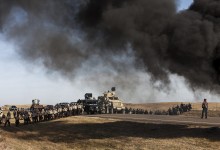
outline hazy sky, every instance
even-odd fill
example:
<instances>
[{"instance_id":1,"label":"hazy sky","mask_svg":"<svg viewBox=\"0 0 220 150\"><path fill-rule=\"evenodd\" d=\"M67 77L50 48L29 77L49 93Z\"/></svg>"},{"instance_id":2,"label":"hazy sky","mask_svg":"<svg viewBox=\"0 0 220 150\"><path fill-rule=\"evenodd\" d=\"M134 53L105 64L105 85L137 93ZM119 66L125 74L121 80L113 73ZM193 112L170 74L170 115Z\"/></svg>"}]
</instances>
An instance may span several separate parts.
<instances>
[{"instance_id":1,"label":"hazy sky","mask_svg":"<svg viewBox=\"0 0 220 150\"><path fill-rule=\"evenodd\" d=\"M178 10L183 10L188 8L189 6L193 1L194 0L179 0L179 3Z\"/></svg>"},{"instance_id":2,"label":"hazy sky","mask_svg":"<svg viewBox=\"0 0 220 150\"><path fill-rule=\"evenodd\" d=\"M100 91L94 91L93 87L89 87L82 85L80 81L84 80L83 77L71 81L62 77L58 75L47 72L39 65L25 64L26 62L21 60L15 52L17 46L12 44L4 37L4 33L0 33L0 98L0 106L7 104L30 104L32 99L40 99L42 104L54 104L60 102L68 102L75 101L80 98L83 98L85 93L90 92L94 93L95 98L96 97L102 94L105 90L109 90L114 85L110 85L104 89ZM138 86L136 90L143 91L138 101L134 101L135 97L129 98L124 96L127 94L123 94L119 86L119 95L123 98L125 102L148 102L148 99L157 101L187 101L198 100L194 98L202 99L202 95L199 91L198 96L190 91L189 91L184 82L184 79L175 75L171 75L172 89L173 92L169 94L162 92L158 95L158 91L154 89L148 84L150 79L147 75L143 74L139 74L138 76L145 84ZM186 9L192 2L192 0L180 0L180 3L178 7L178 10ZM212 97L207 93L202 93L204 94L213 100L217 97ZM182 90L173 90L178 88Z\"/></svg>"}]
</instances>

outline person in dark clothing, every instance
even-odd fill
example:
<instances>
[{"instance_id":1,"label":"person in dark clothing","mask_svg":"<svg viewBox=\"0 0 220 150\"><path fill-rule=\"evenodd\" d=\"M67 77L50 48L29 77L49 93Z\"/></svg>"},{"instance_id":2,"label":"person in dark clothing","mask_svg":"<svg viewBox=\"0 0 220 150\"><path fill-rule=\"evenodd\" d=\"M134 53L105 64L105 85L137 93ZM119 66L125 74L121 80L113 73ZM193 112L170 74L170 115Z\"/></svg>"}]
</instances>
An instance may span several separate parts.
<instances>
[{"instance_id":1,"label":"person in dark clothing","mask_svg":"<svg viewBox=\"0 0 220 150\"><path fill-rule=\"evenodd\" d=\"M6 127L7 123L9 127L10 125L11 114L9 110L6 117L6 120L4 126L5 127Z\"/></svg>"},{"instance_id":2,"label":"person in dark clothing","mask_svg":"<svg viewBox=\"0 0 220 150\"><path fill-rule=\"evenodd\" d=\"M206 99L205 98L202 104L202 114L201 118L203 119L205 113L205 118L207 119L208 108L208 104Z\"/></svg>"},{"instance_id":3,"label":"person in dark clothing","mask_svg":"<svg viewBox=\"0 0 220 150\"><path fill-rule=\"evenodd\" d=\"M19 115L15 116L15 121L16 127L18 127L20 123L19 120Z\"/></svg>"}]
</instances>

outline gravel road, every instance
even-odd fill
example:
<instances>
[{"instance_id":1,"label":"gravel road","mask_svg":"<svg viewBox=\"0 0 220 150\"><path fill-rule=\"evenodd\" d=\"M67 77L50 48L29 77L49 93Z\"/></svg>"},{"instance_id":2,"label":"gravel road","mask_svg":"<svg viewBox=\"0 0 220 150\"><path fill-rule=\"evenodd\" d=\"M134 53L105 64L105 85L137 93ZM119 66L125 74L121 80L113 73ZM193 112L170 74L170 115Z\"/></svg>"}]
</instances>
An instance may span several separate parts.
<instances>
[{"instance_id":1,"label":"gravel road","mask_svg":"<svg viewBox=\"0 0 220 150\"><path fill-rule=\"evenodd\" d=\"M167 124L171 124L188 125L192 125L207 126L211 126L220 127L220 117L209 117L206 119L202 119L197 117L181 116L175 116L157 115L149 115L131 114L102 114L100 115L88 115L91 117L109 118L113 119L117 119L125 121L139 122L144 123L148 123Z\"/></svg>"}]
</instances>

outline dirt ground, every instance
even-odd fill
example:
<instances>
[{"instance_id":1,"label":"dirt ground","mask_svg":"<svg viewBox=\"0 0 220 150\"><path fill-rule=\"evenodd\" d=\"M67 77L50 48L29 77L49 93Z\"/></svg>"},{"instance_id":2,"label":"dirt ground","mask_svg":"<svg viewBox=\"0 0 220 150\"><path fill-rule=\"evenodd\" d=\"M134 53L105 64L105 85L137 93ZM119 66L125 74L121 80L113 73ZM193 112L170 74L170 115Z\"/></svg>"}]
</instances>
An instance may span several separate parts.
<instances>
[{"instance_id":1,"label":"dirt ground","mask_svg":"<svg viewBox=\"0 0 220 150\"><path fill-rule=\"evenodd\" d=\"M10 149L21 150L25 149L30 150L41 149L48 150L53 149L57 150L80 149L108 149L119 149L123 150L126 149L130 150L139 149L153 149L160 150L169 149L173 150L180 149L198 150L207 149L220 149L220 132L219 128L214 128L197 126L177 125L156 124L150 123L138 123L119 120L104 118L81 116L74 116L60 119L36 124L22 125L19 127L14 127L14 124L10 127L0 127L0 149Z\"/></svg>"}]
</instances>

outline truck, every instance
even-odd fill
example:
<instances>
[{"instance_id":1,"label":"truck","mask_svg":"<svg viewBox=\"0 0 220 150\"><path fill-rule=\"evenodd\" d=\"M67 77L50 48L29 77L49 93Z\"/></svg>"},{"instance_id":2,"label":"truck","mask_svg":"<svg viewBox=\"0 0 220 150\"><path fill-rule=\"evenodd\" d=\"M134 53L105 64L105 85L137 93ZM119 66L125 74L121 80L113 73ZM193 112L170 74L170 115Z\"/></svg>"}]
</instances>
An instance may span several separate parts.
<instances>
[{"instance_id":1,"label":"truck","mask_svg":"<svg viewBox=\"0 0 220 150\"><path fill-rule=\"evenodd\" d=\"M86 112L88 114L93 114L100 113L100 108L98 104L98 100L92 97L92 93L86 93L85 95L85 99L80 99L76 102L79 104L82 104L84 112Z\"/></svg>"},{"instance_id":2,"label":"truck","mask_svg":"<svg viewBox=\"0 0 220 150\"><path fill-rule=\"evenodd\" d=\"M125 108L123 102L124 101L117 96L116 95L116 89L117 88L113 87L112 86L111 91L105 92L104 91L103 96L99 96L98 98L98 102L101 110L101 113L108 113L106 114L110 113L112 114L115 113L123 113L124 115L125 111Z\"/></svg>"}]
</instances>

